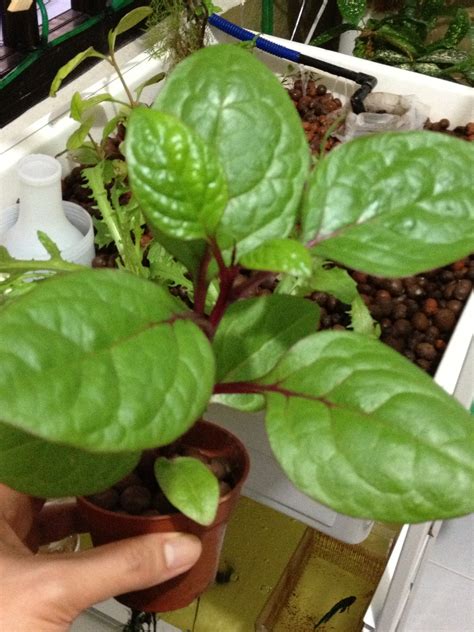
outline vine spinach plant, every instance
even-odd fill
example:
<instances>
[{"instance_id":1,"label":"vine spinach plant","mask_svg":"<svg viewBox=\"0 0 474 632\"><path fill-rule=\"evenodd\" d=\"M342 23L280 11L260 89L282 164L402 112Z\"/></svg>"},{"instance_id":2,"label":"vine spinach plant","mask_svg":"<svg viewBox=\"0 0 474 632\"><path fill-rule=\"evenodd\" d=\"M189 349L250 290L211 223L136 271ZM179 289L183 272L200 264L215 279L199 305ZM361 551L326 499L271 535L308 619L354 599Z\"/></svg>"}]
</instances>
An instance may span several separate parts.
<instances>
[{"instance_id":1,"label":"vine spinach plant","mask_svg":"<svg viewBox=\"0 0 474 632\"><path fill-rule=\"evenodd\" d=\"M451 137L423 132L385 134L358 139L335 149L311 171L308 148L296 111L275 76L248 51L232 45L218 45L198 51L176 67L152 107L133 108L128 121L125 154L133 196L161 244L186 267L195 287L193 310L170 294L167 288L126 271L84 269L54 276L0 308L0 481L33 495L55 496L92 493L108 487L134 468L143 450L173 442L194 424L212 400L243 411L265 410L266 428L274 454L288 476L303 492L338 511L359 517L412 523L472 512L473 426L470 415L423 372L375 338L350 331L318 331L318 306L302 297L284 293L248 298L245 283L235 283L242 267L263 275L276 272L303 286L323 277L327 260L375 275L404 276L443 265L468 255L474 243L470 172L473 146ZM157 463L156 473L172 503L199 522L210 523L219 498L214 478L196 461ZM217 281L218 294L208 307L208 287Z\"/></svg>"}]
</instances>

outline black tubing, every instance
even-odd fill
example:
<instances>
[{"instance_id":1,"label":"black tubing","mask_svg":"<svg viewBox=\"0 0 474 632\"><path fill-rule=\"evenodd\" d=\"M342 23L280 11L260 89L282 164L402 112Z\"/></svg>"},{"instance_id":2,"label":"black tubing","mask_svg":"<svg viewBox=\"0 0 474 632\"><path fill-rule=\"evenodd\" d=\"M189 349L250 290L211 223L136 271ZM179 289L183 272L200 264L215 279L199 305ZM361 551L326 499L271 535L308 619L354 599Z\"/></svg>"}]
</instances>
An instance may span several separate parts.
<instances>
[{"instance_id":1,"label":"black tubing","mask_svg":"<svg viewBox=\"0 0 474 632\"><path fill-rule=\"evenodd\" d=\"M296 63L300 63L325 72L351 80L360 85L360 88L351 96L351 104L354 112L357 114L365 111L363 101L377 83L377 79L373 76L343 68L334 64L313 58L300 53L296 50L285 47L270 41L247 30L214 13L209 16L209 24L242 41L248 41L255 40L256 47L269 53Z\"/></svg>"}]
</instances>

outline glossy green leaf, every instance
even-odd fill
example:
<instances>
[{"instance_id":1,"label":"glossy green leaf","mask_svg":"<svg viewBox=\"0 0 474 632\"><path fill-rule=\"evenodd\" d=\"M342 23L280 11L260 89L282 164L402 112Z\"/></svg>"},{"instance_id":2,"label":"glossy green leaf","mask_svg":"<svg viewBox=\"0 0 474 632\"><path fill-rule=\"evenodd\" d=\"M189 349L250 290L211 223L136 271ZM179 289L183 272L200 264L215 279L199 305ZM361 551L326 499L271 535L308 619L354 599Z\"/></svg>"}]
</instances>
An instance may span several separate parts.
<instances>
[{"instance_id":1,"label":"glossy green leaf","mask_svg":"<svg viewBox=\"0 0 474 632\"><path fill-rule=\"evenodd\" d=\"M437 386L432 379L386 345L365 336L343 332L321 332L298 342L285 356L271 373L262 380L267 386L267 430L273 451L288 476L298 488L308 495L340 512L358 517L385 521L416 522L465 514L474 511L472 488L474 478L474 427L470 414Z\"/></svg>"},{"instance_id":2,"label":"glossy green leaf","mask_svg":"<svg viewBox=\"0 0 474 632\"><path fill-rule=\"evenodd\" d=\"M96 454L68 446L50 443L0 422L0 481L18 491L36 496L49 498L91 494L106 489L129 473L139 461L140 453Z\"/></svg>"},{"instance_id":3,"label":"glossy green leaf","mask_svg":"<svg viewBox=\"0 0 474 632\"><path fill-rule=\"evenodd\" d=\"M49 96L54 97L59 89L64 79L79 65L85 60L89 58L93 58L106 59L106 56L96 51L93 47L89 47L75 56L58 70L51 84Z\"/></svg>"},{"instance_id":4,"label":"glossy green leaf","mask_svg":"<svg viewBox=\"0 0 474 632\"><path fill-rule=\"evenodd\" d=\"M282 295L271 295L263 297L241 300L231 305L220 323L213 341L213 348L216 359L216 382L250 381L262 376L272 369L284 352L300 339L316 331L319 323L319 307L314 303L305 299Z\"/></svg>"},{"instance_id":5,"label":"glossy green leaf","mask_svg":"<svg viewBox=\"0 0 474 632\"><path fill-rule=\"evenodd\" d=\"M256 270L266 270L304 276L310 276L312 267L312 259L307 249L300 243L290 239L274 239L267 241L240 258L240 264L246 268Z\"/></svg>"},{"instance_id":6,"label":"glossy green leaf","mask_svg":"<svg viewBox=\"0 0 474 632\"><path fill-rule=\"evenodd\" d=\"M299 117L291 101L275 76L248 51L234 45L217 45L200 50L180 63L168 79L154 104L154 108L176 115L199 134L217 152L227 180L229 200L219 227L218 240L221 247L226 247L229 257L235 243L238 257L254 249L268 239L287 237L294 226L298 206L308 171L309 153Z\"/></svg>"},{"instance_id":7,"label":"glossy green leaf","mask_svg":"<svg viewBox=\"0 0 474 632\"><path fill-rule=\"evenodd\" d=\"M337 4L342 17L344 21L352 24L357 26L359 22L364 15L367 8L367 4L366 0L337 0Z\"/></svg>"},{"instance_id":8,"label":"glossy green leaf","mask_svg":"<svg viewBox=\"0 0 474 632\"><path fill-rule=\"evenodd\" d=\"M219 485L216 477L201 461L188 457L178 457L171 459L160 457L155 462L154 468L157 481L168 500L185 515L201 525L210 525L215 520L219 499Z\"/></svg>"},{"instance_id":9,"label":"glossy green leaf","mask_svg":"<svg viewBox=\"0 0 474 632\"><path fill-rule=\"evenodd\" d=\"M214 375L214 361L210 343L195 323L178 318L185 316L186 308L165 289L124 272L108 270L85 270L42 282L32 291L3 307L0 322L0 409L3 422L47 440L97 452L133 451L169 443L185 432L204 411L211 393Z\"/></svg>"},{"instance_id":10,"label":"glossy green leaf","mask_svg":"<svg viewBox=\"0 0 474 632\"><path fill-rule=\"evenodd\" d=\"M227 188L224 174L214 151L201 140L199 136L173 116L145 108L140 108L131 113L128 124L125 153L133 192L137 198L149 223L171 237L187 240L203 239L214 234L227 201Z\"/></svg>"},{"instance_id":11,"label":"glossy green leaf","mask_svg":"<svg viewBox=\"0 0 474 632\"><path fill-rule=\"evenodd\" d=\"M310 180L302 217L302 240L312 244L316 254L355 269L382 276L405 276L441 266L470 254L474 243L474 208L472 204L472 174L469 168L474 158L474 147L469 143L444 135L422 132L380 134L354 140L337 147L314 171Z\"/></svg>"},{"instance_id":12,"label":"glossy green leaf","mask_svg":"<svg viewBox=\"0 0 474 632\"><path fill-rule=\"evenodd\" d=\"M110 52L114 51L117 36L131 29L137 25L143 20L148 17L153 13L153 9L149 6L140 6L127 13L119 22L115 28L108 32L108 41Z\"/></svg>"}]
</instances>

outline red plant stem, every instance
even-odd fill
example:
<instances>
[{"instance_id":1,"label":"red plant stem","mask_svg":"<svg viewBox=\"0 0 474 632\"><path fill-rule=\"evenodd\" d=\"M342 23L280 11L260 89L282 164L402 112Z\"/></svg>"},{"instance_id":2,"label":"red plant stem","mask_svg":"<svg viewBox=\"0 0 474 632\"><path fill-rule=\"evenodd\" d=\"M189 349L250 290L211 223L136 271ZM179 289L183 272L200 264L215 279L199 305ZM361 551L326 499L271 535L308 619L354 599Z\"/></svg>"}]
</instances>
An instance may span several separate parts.
<instances>
[{"instance_id":1,"label":"red plant stem","mask_svg":"<svg viewBox=\"0 0 474 632\"><path fill-rule=\"evenodd\" d=\"M228 393L237 394L263 394L266 392L276 392L290 396L295 394L291 391L283 389L276 384L268 384L264 385L251 382L246 382L234 382L220 383L215 385L213 390L214 394L230 394Z\"/></svg>"},{"instance_id":2,"label":"red plant stem","mask_svg":"<svg viewBox=\"0 0 474 632\"><path fill-rule=\"evenodd\" d=\"M229 382L227 383L220 383L215 385L213 391L214 394L254 394L277 393L289 398L294 397L316 401L318 401L331 408L336 407L336 404L320 396L313 396L282 388L278 383L272 384L259 384L251 382Z\"/></svg>"},{"instance_id":3,"label":"red plant stem","mask_svg":"<svg viewBox=\"0 0 474 632\"><path fill-rule=\"evenodd\" d=\"M209 244L212 251L213 256L214 256L218 265L220 275L225 275L226 271L229 269L226 265L224 260L220 249L216 241L212 239Z\"/></svg>"},{"instance_id":4,"label":"red plant stem","mask_svg":"<svg viewBox=\"0 0 474 632\"><path fill-rule=\"evenodd\" d=\"M216 242L213 239L210 243L212 253L215 258L218 265L219 271L220 289L218 298L214 307L209 317L209 321L214 331L216 329L225 312L227 306L230 301L233 284L239 270L238 266L232 265L229 268L225 263L222 254Z\"/></svg>"},{"instance_id":5,"label":"red plant stem","mask_svg":"<svg viewBox=\"0 0 474 632\"><path fill-rule=\"evenodd\" d=\"M210 248L207 246L204 254L201 260L196 281L195 280L194 293L194 311L200 315L204 314L206 297L209 284L207 280L207 272L211 256Z\"/></svg>"},{"instance_id":6,"label":"red plant stem","mask_svg":"<svg viewBox=\"0 0 474 632\"><path fill-rule=\"evenodd\" d=\"M260 271L252 277L247 281L243 283L237 288L235 288L232 297L233 299L244 298L252 295L255 289L263 282L267 280L273 280L277 277L275 273L271 272Z\"/></svg>"},{"instance_id":7,"label":"red plant stem","mask_svg":"<svg viewBox=\"0 0 474 632\"><path fill-rule=\"evenodd\" d=\"M224 314L231 297L233 283L238 273L238 268L233 267L231 268L226 268L225 271L220 273L220 290L218 298L214 307L209 317L209 321L214 331L217 327Z\"/></svg>"}]
</instances>

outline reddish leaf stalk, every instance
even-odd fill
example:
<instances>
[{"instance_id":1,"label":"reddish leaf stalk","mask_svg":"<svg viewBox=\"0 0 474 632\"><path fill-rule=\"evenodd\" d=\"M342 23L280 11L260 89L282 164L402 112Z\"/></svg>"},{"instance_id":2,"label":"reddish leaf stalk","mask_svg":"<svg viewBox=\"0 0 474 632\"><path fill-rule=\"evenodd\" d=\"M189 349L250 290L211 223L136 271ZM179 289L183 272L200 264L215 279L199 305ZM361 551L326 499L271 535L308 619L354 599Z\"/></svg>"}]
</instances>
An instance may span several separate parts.
<instances>
[{"instance_id":1,"label":"reddish leaf stalk","mask_svg":"<svg viewBox=\"0 0 474 632\"><path fill-rule=\"evenodd\" d=\"M222 254L216 242L213 239L210 243L213 256L214 256L218 265L219 271L220 289L218 298L214 307L209 317L209 321L213 329L216 329L225 312L226 308L230 301L231 297L233 284L239 270L238 266L232 265L229 268L225 263Z\"/></svg>"},{"instance_id":2,"label":"reddish leaf stalk","mask_svg":"<svg viewBox=\"0 0 474 632\"><path fill-rule=\"evenodd\" d=\"M337 405L323 397L313 396L282 388L278 383L272 384L259 384L251 382L229 382L214 385L213 394L264 394L268 392L278 393L288 398L293 397L318 401L331 408L337 407Z\"/></svg>"},{"instance_id":3,"label":"reddish leaf stalk","mask_svg":"<svg viewBox=\"0 0 474 632\"><path fill-rule=\"evenodd\" d=\"M252 295L255 289L265 281L269 280L273 280L276 278L276 274L272 272L261 271L256 274L247 281L243 283L237 288L235 288L233 294L232 298L235 300L239 298L244 298Z\"/></svg>"},{"instance_id":4,"label":"reddish leaf stalk","mask_svg":"<svg viewBox=\"0 0 474 632\"><path fill-rule=\"evenodd\" d=\"M225 270L220 272L220 289L218 298L214 307L209 317L209 321L214 330L218 325L224 314L231 297L232 291L233 283L238 273L238 267L233 267L231 268L225 268Z\"/></svg>"},{"instance_id":5,"label":"reddish leaf stalk","mask_svg":"<svg viewBox=\"0 0 474 632\"><path fill-rule=\"evenodd\" d=\"M200 315L204 314L206 297L209 284L207 280L207 272L211 257L212 256L208 245L199 266L198 275L194 285L194 311Z\"/></svg>"}]
</instances>

